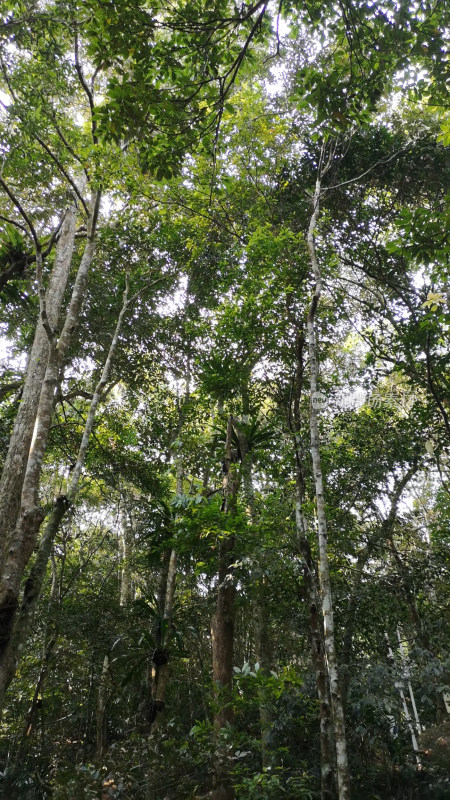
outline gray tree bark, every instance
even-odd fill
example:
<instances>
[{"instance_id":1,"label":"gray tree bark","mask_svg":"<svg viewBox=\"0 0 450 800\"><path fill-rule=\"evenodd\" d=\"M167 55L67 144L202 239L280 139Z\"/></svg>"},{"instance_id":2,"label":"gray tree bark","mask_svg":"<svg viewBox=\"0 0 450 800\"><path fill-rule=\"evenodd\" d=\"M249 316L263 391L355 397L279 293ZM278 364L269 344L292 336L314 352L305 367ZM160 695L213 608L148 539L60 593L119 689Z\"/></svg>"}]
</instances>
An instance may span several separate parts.
<instances>
[{"instance_id":1,"label":"gray tree bark","mask_svg":"<svg viewBox=\"0 0 450 800\"><path fill-rule=\"evenodd\" d=\"M23 482L31 444L42 385L47 367L50 348L48 334L39 315L33 343L28 362L23 390L0 481L0 575L7 555L8 546L15 528L20 509ZM74 203L66 210L55 255L55 260L46 295L46 309L48 322L53 330L57 328L63 299L67 284L75 240L76 208ZM2 621L0 616L0 647Z\"/></svg>"},{"instance_id":2,"label":"gray tree bark","mask_svg":"<svg viewBox=\"0 0 450 800\"><path fill-rule=\"evenodd\" d=\"M315 322L322 292L322 278L316 255L314 235L318 219L321 190L321 179L325 171L320 167L312 200L313 208L308 231L307 242L310 261L315 281L315 288L307 319L308 342L310 375L310 427L311 449L317 509L319 557L318 570L324 634L324 643L330 690L333 730L335 742L339 800L348 800L350 792L345 721L335 644L334 621L332 602L332 592L328 552L328 540L326 511L320 451L320 440L316 400L318 392L318 360L316 344L316 329Z\"/></svg>"},{"instance_id":3,"label":"gray tree bark","mask_svg":"<svg viewBox=\"0 0 450 800\"><path fill-rule=\"evenodd\" d=\"M9 533L5 539L5 547L0 580L0 673L5 653L8 649L18 606L20 584L24 570L33 551L40 526L45 515L39 504L39 482L55 401L55 393L79 317L85 293L88 273L93 259L95 244L95 227L100 196L98 191L92 199L87 241L76 276L72 293L62 330L58 338L54 334L49 340L48 358L44 376L40 386L39 400L34 421L31 412L13 435L11 445L11 459L16 462L14 452L16 448L21 455L20 461L23 462L25 452L24 441L28 442L31 438L21 490L21 507L16 519L11 519L7 529ZM64 277L71 264L66 263L59 274ZM20 482L17 459L15 466L16 479ZM73 253L68 240L66 254ZM3 497L5 504L10 505L4 490ZM48 328L47 323L41 318L39 323ZM58 298L63 290L58 286ZM50 307L46 313L49 319Z\"/></svg>"},{"instance_id":4,"label":"gray tree bark","mask_svg":"<svg viewBox=\"0 0 450 800\"><path fill-rule=\"evenodd\" d=\"M261 674L267 677L270 675L272 652L270 637L269 618L269 605L267 601L266 583L263 576L254 584L252 601L253 611L253 624L255 647L255 658L260 668ZM253 455L243 428L239 420L233 417L233 426L238 437L241 459L242 487L249 523L253 526L257 524L257 514L256 509L253 476ZM269 745L269 739L273 720L266 693L262 687L259 691L259 710L261 734L261 760L263 769L269 767L272 762Z\"/></svg>"},{"instance_id":5,"label":"gray tree bark","mask_svg":"<svg viewBox=\"0 0 450 800\"><path fill-rule=\"evenodd\" d=\"M213 680L216 692L217 704L213 722L217 732L232 725L234 718L234 710L232 702L232 685L235 611L234 604L236 589L230 570L234 548L234 535L227 535L219 541L218 578L216 609L211 621L212 661ZM237 492L239 485L239 476L232 458L232 417L228 417L224 464L223 462L223 490L222 512L232 515L235 513ZM233 800L234 792L229 773L229 765L226 752L224 750L217 762L212 795L213 800Z\"/></svg>"},{"instance_id":6,"label":"gray tree bark","mask_svg":"<svg viewBox=\"0 0 450 800\"><path fill-rule=\"evenodd\" d=\"M25 586L20 614L14 618L12 632L7 643L5 643L0 661L0 708L3 703L5 693L15 674L22 650L36 609L45 575L46 567L54 539L62 520L77 494L90 438L94 423L97 409L109 380L112 364L125 314L136 296L129 298L129 286L127 277L122 306L101 376L94 390L75 466L72 472L67 494L56 499L53 511L49 519L40 543L37 557Z\"/></svg>"},{"instance_id":7,"label":"gray tree bark","mask_svg":"<svg viewBox=\"0 0 450 800\"><path fill-rule=\"evenodd\" d=\"M313 561L308 533L307 521L303 511L305 499L305 475L304 471L305 455L301 434L303 423L301 411L301 399L304 388L305 369L304 360L305 339L302 324L290 313L291 321L296 330L295 347L295 368L291 398L288 413L288 424L292 435L295 458L295 516L298 546L302 559L303 583L302 600L308 604L308 620L312 662L314 666L316 685L319 704L321 763L321 800L330 800L334 795L334 776L335 772L334 745L332 733L329 686L324 644L323 624L321 618L321 602L317 576L316 565Z\"/></svg>"},{"instance_id":8,"label":"gray tree bark","mask_svg":"<svg viewBox=\"0 0 450 800\"><path fill-rule=\"evenodd\" d=\"M120 512L119 549L119 554L121 567L120 572L120 605L125 607L130 604L133 598L133 591L131 565L133 533L130 515L125 505L126 501L122 499L122 504Z\"/></svg>"}]
</instances>

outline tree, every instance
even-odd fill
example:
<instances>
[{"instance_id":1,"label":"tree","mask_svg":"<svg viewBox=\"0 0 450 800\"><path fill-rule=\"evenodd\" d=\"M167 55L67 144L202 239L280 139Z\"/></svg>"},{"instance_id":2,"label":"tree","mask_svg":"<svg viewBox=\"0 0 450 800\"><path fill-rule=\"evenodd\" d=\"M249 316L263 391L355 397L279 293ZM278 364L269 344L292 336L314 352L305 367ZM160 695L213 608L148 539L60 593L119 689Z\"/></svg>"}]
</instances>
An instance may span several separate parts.
<instances>
[{"instance_id":1,"label":"tree","mask_svg":"<svg viewBox=\"0 0 450 800\"><path fill-rule=\"evenodd\" d=\"M443 15L438 8L356 4L285 4L271 20L264 2L242 7L182 3L170 8L133 3L15 5L2 22L2 126L4 134L0 266L1 326L11 350L0 388L2 483L8 533L3 582L11 602L4 617L2 686L16 674L7 696L3 724L10 735L10 749L0 748L4 790L9 796L106 794L161 799L204 796L249 798L362 796L437 797L447 776L437 751L447 714L449 644L446 583L448 499L446 241L440 232L447 173L443 120ZM415 750L422 724L430 757ZM280 13L287 19L286 42L280 35ZM414 698L418 721L408 711L407 697Z\"/></svg>"},{"instance_id":2,"label":"tree","mask_svg":"<svg viewBox=\"0 0 450 800\"><path fill-rule=\"evenodd\" d=\"M76 4L65 8L62 18L54 16L52 4L40 12L21 6L8 15L2 29L4 46L3 77L9 100L4 106L6 130L19 122L35 152L43 153L45 165L62 192L69 187L73 195L72 205L50 236L49 248L43 250L42 235L20 198L20 177L17 187L7 182L14 165L16 131L9 137L4 175L0 184L9 202L7 223L27 233L34 251L39 309L36 332L21 403L9 445L0 487L0 517L3 534L3 558L0 594L2 659L6 661L18 604L20 581L31 554L45 513L39 506L39 481L53 413L56 392L68 360L87 287L88 276L94 258L101 197L110 184L111 157L105 142L116 141L115 151L126 170L127 157L122 151L137 153L128 136L132 119L140 119L139 131L133 132L133 141L151 141L152 148L145 148L145 169L158 162L153 172L178 169L189 141L205 133L203 109L216 97L216 109L205 128L214 126L243 57L264 16L265 8L261 3L245 15L211 18L209 14L192 24L176 12L172 20L153 18L138 4L123 17L120 10L110 18L87 7L81 20ZM76 201L80 204L87 237L64 317L59 321L72 263L76 223ZM230 49L222 50L226 63L225 76L219 79L219 96L215 96L215 73L221 57L214 37L218 31L227 33L230 46L236 31L239 38L229 64ZM153 104L139 110L136 97L132 100L131 115L122 106L130 100L130 85L142 87L150 78L149 69L153 77ZM65 116L60 123L63 98L72 108L80 104L89 129L81 134L76 123ZM60 69L51 70L44 94L33 92L41 63L47 64L58 56ZM59 235L57 253L49 284L46 289L43 260ZM240 26L251 25L243 46L239 42ZM52 212L48 207L43 222L43 234L51 230L49 223ZM34 54L34 70L27 70L26 47ZM130 49L123 37L124 26L137 46ZM166 41L163 32L173 28L176 41ZM131 83L123 69L124 57L129 59ZM190 72L174 53L185 59L189 47ZM97 94L106 89L108 103L98 102ZM200 54L204 77L198 79ZM170 85L160 89L160 81L166 77ZM163 152L167 154L163 168L160 159ZM9 680L3 679L2 697ZM28 20L25 28L18 11ZM256 23L251 18L259 11Z\"/></svg>"}]
</instances>

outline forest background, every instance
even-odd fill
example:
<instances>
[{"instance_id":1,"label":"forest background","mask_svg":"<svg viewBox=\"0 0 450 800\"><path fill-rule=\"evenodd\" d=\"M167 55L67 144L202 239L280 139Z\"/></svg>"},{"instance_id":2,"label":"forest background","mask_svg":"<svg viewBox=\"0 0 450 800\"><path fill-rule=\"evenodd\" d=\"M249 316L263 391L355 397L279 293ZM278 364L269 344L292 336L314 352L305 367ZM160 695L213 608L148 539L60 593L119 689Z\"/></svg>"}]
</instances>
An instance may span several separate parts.
<instances>
[{"instance_id":1,"label":"forest background","mask_svg":"<svg viewBox=\"0 0 450 800\"><path fill-rule=\"evenodd\" d=\"M0 372L0 725L0 791L5 798L266 799L448 798L450 725L449 530L450 490L448 204L450 131L447 111L446 8L426 0L255 3L116 0L3 2L0 19L0 328L3 350Z\"/></svg>"}]
</instances>

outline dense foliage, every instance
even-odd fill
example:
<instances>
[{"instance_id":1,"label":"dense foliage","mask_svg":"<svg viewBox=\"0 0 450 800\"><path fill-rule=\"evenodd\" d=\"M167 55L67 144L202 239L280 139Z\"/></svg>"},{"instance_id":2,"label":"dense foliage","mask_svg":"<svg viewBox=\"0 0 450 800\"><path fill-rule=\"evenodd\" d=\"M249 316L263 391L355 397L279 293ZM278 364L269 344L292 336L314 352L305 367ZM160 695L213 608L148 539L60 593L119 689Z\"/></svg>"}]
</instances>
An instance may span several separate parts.
<instances>
[{"instance_id":1,"label":"dense foliage","mask_svg":"<svg viewBox=\"0 0 450 800\"><path fill-rule=\"evenodd\" d=\"M450 174L443 8L427 2L243 2L25 0L7 3L0 16L0 537L0 794L21 800L86 798L251 800L356 798L436 800L450 796L450 538L450 410L448 189Z\"/></svg>"}]
</instances>

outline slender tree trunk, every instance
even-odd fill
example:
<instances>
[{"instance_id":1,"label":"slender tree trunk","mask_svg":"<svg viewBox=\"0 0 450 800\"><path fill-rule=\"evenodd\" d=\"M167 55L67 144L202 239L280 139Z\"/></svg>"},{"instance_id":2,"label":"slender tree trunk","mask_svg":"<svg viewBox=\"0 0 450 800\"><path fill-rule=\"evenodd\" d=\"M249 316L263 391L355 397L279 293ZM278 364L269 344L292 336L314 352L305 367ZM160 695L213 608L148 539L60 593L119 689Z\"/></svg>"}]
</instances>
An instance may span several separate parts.
<instances>
[{"instance_id":1,"label":"slender tree trunk","mask_svg":"<svg viewBox=\"0 0 450 800\"><path fill-rule=\"evenodd\" d=\"M267 601L266 582L262 576L254 586L252 599L253 613L253 624L255 647L255 657L260 669L261 674L267 678L270 674L272 655L269 621L269 605ZM253 480L253 457L247 438L239 421L233 418L233 426L238 437L241 459L241 469L243 493L249 522L253 527L257 524L257 518ZM261 734L261 760L263 769L269 767L272 762L269 747L269 739L273 721L267 693L262 687L259 691L259 710ZM265 566L261 563L261 567Z\"/></svg>"},{"instance_id":2,"label":"slender tree trunk","mask_svg":"<svg viewBox=\"0 0 450 800\"><path fill-rule=\"evenodd\" d=\"M153 657L153 708L150 720L154 731L157 727L159 716L165 707L166 688L169 676L169 666L168 645L171 629L175 596L178 556L174 547L171 551L167 569L165 573L166 577L164 599L161 610L161 625L160 640ZM183 495L184 472L182 458L179 454L176 460L176 494L179 496ZM183 405L179 409L179 415L177 431L177 436L180 436L183 423ZM189 370L186 382L186 401L189 396Z\"/></svg>"},{"instance_id":3,"label":"slender tree trunk","mask_svg":"<svg viewBox=\"0 0 450 800\"><path fill-rule=\"evenodd\" d=\"M320 723L321 771L321 788L322 800L330 800L334 795L334 783L333 779L334 765L331 725L331 713L328 686L328 679L324 645L323 628L321 624L319 608L320 604L310 546L306 534L305 522L302 510L302 503L297 497L296 508L296 518L299 546L303 559L303 571L309 614L309 631L311 646L311 651L314 668L319 705Z\"/></svg>"},{"instance_id":4,"label":"slender tree trunk","mask_svg":"<svg viewBox=\"0 0 450 800\"><path fill-rule=\"evenodd\" d=\"M133 597L133 589L132 582L131 565L133 534L130 517L126 507L122 505L120 512L119 550L121 566L120 577L120 605L125 607L130 604Z\"/></svg>"},{"instance_id":5,"label":"slender tree trunk","mask_svg":"<svg viewBox=\"0 0 450 800\"><path fill-rule=\"evenodd\" d=\"M8 645L5 649L0 664L0 707L3 706L5 694L15 675L27 640L44 581L48 560L50 556L54 538L68 507L67 498L63 495L56 499L54 508L46 526L40 545L37 556L24 587L21 607L15 621L13 632Z\"/></svg>"},{"instance_id":6,"label":"slender tree trunk","mask_svg":"<svg viewBox=\"0 0 450 800\"><path fill-rule=\"evenodd\" d=\"M219 567L218 571L219 583L216 610L211 623L213 654L213 677L217 690L217 695L220 705L214 716L214 724L218 730L233 724L234 714L231 699L234 634L234 608L235 588L229 573L233 543L230 536L226 543L221 542L219 550Z\"/></svg>"},{"instance_id":7,"label":"slender tree trunk","mask_svg":"<svg viewBox=\"0 0 450 800\"><path fill-rule=\"evenodd\" d=\"M169 656L167 648L172 619L175 594L177 563L177 552L173 549L170 555L166 581L166 591L164 601L164 611L161 618L161 628L158 642L152 657L152 701L148 721L152 727L153 732L157 730L160 714L164 711L166 691L169 675Z\"/></svg>"},{"instance_id":8,"label":"slender tree trunk","mask_svg":"<svg viewBox=\"0 0 450 800\"><path fill-rule=\"evenodd\" d=\"M98 759L102 759L107 743L107 722L106 711L108 699L108 691L109 671L110 667L109 660L109 656L105 654L99 684L97 697L96 718L96 755Z\"/></svg>"},{"instance_id":9,"label":"slender tree trunk","mask_svg":"<svg viewBox=\"0 0 450 800\"><path fill-rule=\"evenodd\" d=\"M232 701L232 686L234 631L234 611L235 587L230 575L230 567L234 543L234 537L228 536L225 541L220 542L219 549L218 580L216 610L211 621L212 653L212 663L213 679L216 691L216 698L217 708L214 714L213 724L217 731L232 726L234 719L234 711ZM221 755L216 769L215 784L212 796L215 800L233 800L234 792L230 781L228 760L225 750Z\"/></svg>"},{"instance_id":10,"label":"slender tree trunk","mask_svg":"<svg viewBox=\"0 0 450 800\"><path fill-rule=\"evenodd\" d=\"M304 593L302 598L308 605L308 621L312 660L314 667L317 693L319 704L321 764L321 800L330 800L334 795L334 774L335 770L334 747L332 736L331 713L328 676L324 645L323 627L320 615L321 604L315 566L308 537L307 524L303 510L305 501L304 450L301 435L302 426L301 399L304 386L304 352L305 340L302 326L298 324L298 320L291 315L291 321L296 328L295 351L295 371L288 414L288 424L293 438L296 476L295 516L298 546L302 557Z\"/></svg>"},{"instance_id":11,"label":"slender tree trunk","mask_svg":"<svg viewBox=\"0 0 450 800\"><path fill-rule=\"evenodd\" d=\"M21 762L26 755L32 735L35 729L35 722L40 710L42 714L43 701L42 694L45 681L54 649L58 640L58 613L60 606L60 595L55 564L52 561L52 579L47 617L48 621L45 628L42 657L39 674L32 700L26 716L22 736L19 743L10 772L11 781L14 784ZM10 792L14 797L14 790L12 785Z\"/></svg>"},{"instance_id":12,"label":"slender tree trunk","mask_svg":"<svg viewBox=\"0 0 450 800\"><path fill-rule=\"evenodd\" d=\"M232 685L235 611L234 604L236 590L230 571L234 547L234 535L228 534L219 542L217 602L215 612L211 620L212 660L213 681L215 686L217 707L214 716L213 723L217 732L232 725L234 720L234 711L232 701ZM224 463L223 464L223 492L222 511L231 515L235 514L238 479L232 460L232 416L228 420ZM215 783L212 795L214 800L233 800L234 793L229 774L229 763L224 751L216 766Z\"/></svg>"},{"instance_id":13,"label":"slender tree trunk","mask_svg":"<svg viewBox=\"0 0 450 800\"><path fill-rule=\"evenodd\" d=\"M177 569L177 553L174 547L167 562L163 559L162 566L161 579L158 594L158 606L160 614L160 630L156 634L156 647L149 664L151 676L151 699L147 706L147 725L150 725L151 734L154 741L152 745L153 751L158 751L159 743L157 738L160 718L165 709L166 692L169 675L169 659L168 646L172 621L175 596ZM150 758L146 779L145 796L147 800L155 800L156 796L155 787L155 775ZM176 495L183 495L184 472L182 459L180 453L176 460ZM183 405L179 405L177 436L181 434L184 417ZM190 384L188 367L187 372L185 401L189 400Z\"/></svg>"},{"instance_id":14,"label":"slender tree trunk","mask_svg":"<svg viewBox=\"0 0 450 800\"><path fill-rule=\"evenodd\" d=\"M324 643L330 688L334 739L335 741L339 800L348 800L350 794L345 722L335 645L334 622L332 603L332 594L328 554L327 523L321 462L318 417L316 405L318 393L318 361L316 349L316 340L315 321L322 290L322 280L315 249L314 233L318 219L321 188L321 178L319 174L313 198L313 212L311 216L307 239L308 249L315 280L315 289L307 319L308 341L310 368L310 423L311 449L317 509L319 556L319 581L323 619Z\"/></svg>"},{"instance_id":15,"label":"slender tree trunk","mask_svg":"<svg viewBox=\"0 0 450 800\"><path fill-rule=\"evenodd\" d=\"M295 434L296 443L297 468L295 513L298 544L302 555L304 584L309 613L308 617L312 659L314 667L317 692L319 704L320 726L321 772L321 792L322 800L330 800L334 795L334 766L330 702L327 669L324 645L323 627L320 618L320 599L310 545L307 536L306 520L303 513L304 493L304 481L301 457L302 452L298 434Z\"/></svg>"},{"instance_id":16,"label":"slender tree trunk","mask_svg":"<svg viewBox=\"0 0 450 800\"><path fill-rule=\"evenodd\" d=\"M255 643L255 657L260 669L261 674L265 677L269 677L272 659L272 653L269 624L270 620L267 599L266 582L262 577L255 586L253 600L253 624ZM261 735L261 762L263 770L273 765L273 757L270 751L270 735L273 723L273 716L268 695L264 688L260 688L258 692L259 698L259 712Z\"/></svg>"},{"instance_id":17,"label":"slender tree trunk","mask_svg":"<svg viewBox=\"0 0 450 800\"><path fill-rule=\"evenodd\" d=\"M175 596L178 557L176 549L172 548L168 561L163 557L161 576L158 592L158 608L160 619L160 626L159 631L155 631L156 646L149 665L150 683L148 680L149 697L146 714L146 724L151 726L152 735L157 731L160 715L164 711L166 691L169 675L169 658L168 647L171 629ZM190 396L190 365L188 360L186 371L184 401L179 402L178 409L178 422L176 430L176 439L180 437L183 427L185 406ZM175 461L176 477L176 496L182 496L184 492L184 473L182 456L179 452ZM147 780L147 796L150 791L151 778L149 773Z\"/></svg>"}]
</instances>

